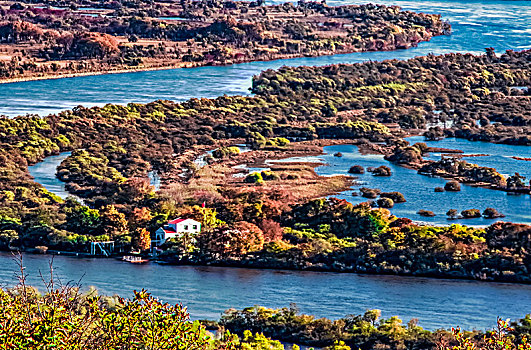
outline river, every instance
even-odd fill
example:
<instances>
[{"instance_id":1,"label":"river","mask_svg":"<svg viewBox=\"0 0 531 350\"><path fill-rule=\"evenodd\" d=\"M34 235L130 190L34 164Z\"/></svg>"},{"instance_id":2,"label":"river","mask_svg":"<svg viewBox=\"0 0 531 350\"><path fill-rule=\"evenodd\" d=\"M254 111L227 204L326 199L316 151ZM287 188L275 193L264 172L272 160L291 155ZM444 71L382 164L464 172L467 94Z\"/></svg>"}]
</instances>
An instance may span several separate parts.
<instances>
[{"instance_id":1,"label":"river","mask_svg":"<svg viewBox=\"0 0 531 350\"><path fill-rule=\"evenodd\" d=\"M206 67L105 75L5 84L0 85L0 96L9 97L0 99L0 114L11 116L29 113L44 115L72 108L78 105L91 106L109 103L148 102L159 99L164 99L181 101L194 97L205 97L212 98L225 94L229 95L248 94L252 76L266 69L275 69L281 66L324 65L339 63L352 63L370 60L405 59L430 53L439 54L453 52L463 52L482 53L486 47L493 47L499 52L509 49L520 49L531 48L531 1L491 0L470 0L466 1L450 0L379 0L378 3L399 5L408 10L430 13L438 13L453 25L453 35L436 37L429 42L421 43L417 48L388 52L371 52L309 58L302 58L264 62L256 62L220 67ZM328 3L332 5L367 3L366 0L332 0Z\"/></svg>"},{"instance_id":2,"label":"river","mask_svg":"<svg viewBox=\"0 0 531 350\"><path fill-rule=\"evenodd\" d=\"M95 285L102 294L111 295L117 293L123 296L130 296L133 290L146 289L164 301L173 303L182 302L188 309L194 319L218 319L222 312L229 308L242 308L257 304L269 307L286 307L295 302L302 312L322 317L338 318L351 314L359 314L368 309L381 308L383 317L397 315L406 322L413 318L418 318L419 324L427 329L447 328L458 325L468 329L485 329L495 326L496 316L515 319L523 317L525 312L530 312L531 298L531 286L527 285L406 277L293 271L259 270L232 268L176 266L166 266L154 264L134 265L111 259L92 259L56 256L54 260L55 271L63 283L81 280L84 289ZM24 255L24 263L30 284L42 287L39 270L46 274L51 257L42 255ZM17 266L8 253L0 253L2 264L0 279L1 285L13 285L15 281L13 275Z\"/></svg>"},{"instance_id":3,"label":"river","mask_svg":"<svg viewBox=\"0 0 531 350\"><path fill-rule=\"evenodd\" d=\"M63 160L70 156L71 152L64 152L58 155L46 157L45 160L34 165L28 167L29 174L34 177L35 182L42 184L47 190L63 199L71 195L65 190L65 183L61 181L55 176L57 168Z\"/></svg>"},{"instance_id":4,"label":"river","mask_svg":"<svg viewBox=\"0 0 531 350\"><path fill-rule=\"evenodd\" d=\"M99 260L63 257L56 257L54 264L63 281L82 279L83 286L95 285L104 294L120 293L123 297L135 289L145 288L168 303L182 302L188 306L193 317L217 319L223 310L230 307L240 308L256 304L272 307L288 306L292 302L296 302L302 311L321 317L337 318L349 314L359 314L370 308L381 308L384 316L398 315L405 321L416 316L422 326L431 329L455 326L485 329L494 325L496 316L518 318L531 311L531 286L525 285L386 276L204 267L177 267L152 264L137 266L114 260ZM508 49L522 49L531 47L531 3L527 1L483 0L458 1L454 0L381 0L385 4L397 4L408 10L439 13L453 24L454 34L449 37L437 37L412 49L390 52L375 52L241 64L223 67L207 67L84 77L6 84L0 86L0 114L11 116L28 113L49 114L79 105L91 106L109 103L147 102L157 99L185 100L192 97L216 97L221 95L248 94L252 76L263 70L282 66L321 65L396 58L403 59L430 53L466 52L481 53L487 47L493 47L499 52ZM419 208L434 210L439 215L432 220L442 220L442 212L448 209L440 204L442 196L452 196L453 206L471 207L491 205L517 221L529 222L530 202L527 196L508 197L505 193L467 187L458 194L432 193L434 186L443 184L443 180L405 173L412 170L395 167L392 179L377 179L386 182L385 189L403 191L409 202L395 206L394 213L398 215L413 215ZM318 168L324 173L342 173L354 162L370 164L384 162L375 155L360 159L354 146L340 146L345 155L337 166ZM25 255L25 266L30 274L29 283L42 286L37 271L47 269L49 256ZM14 285L13 273L16 269L9 254L1 253L0 283L5 286ZM47 170L40 175L43 179L54 174L54 166L61 160L53 158L53 164L41 164L31 170L33 175L45 165ZM331 5L363 2L356 0L328 1ZM59 182L39 182L64 192ZM331 158L336 146L331 146L324 158ZM416 187L411 187L411 176L415 179ZM377 181L372 176L366 181ZM486 224L481 218L477 224ZM513 170L508 162L507 171Z\"/></svg>"}]
</instances>

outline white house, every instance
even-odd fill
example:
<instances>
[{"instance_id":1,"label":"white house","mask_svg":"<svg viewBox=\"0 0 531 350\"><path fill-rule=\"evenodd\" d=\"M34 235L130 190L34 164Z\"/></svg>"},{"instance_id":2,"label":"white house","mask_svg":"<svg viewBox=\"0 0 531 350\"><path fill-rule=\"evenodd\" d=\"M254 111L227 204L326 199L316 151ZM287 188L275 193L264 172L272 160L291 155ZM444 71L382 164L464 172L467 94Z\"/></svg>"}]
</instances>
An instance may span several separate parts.
<instances>
[{"instance_id":1,"label":"white house","mask_svg":"<svg viewBox=\"0 0 531 350\"><path fill-rule=\"evenodd\" d=\"M167 240L176 237L182 237L186 233L193 235L200 233L201 229L201 223L192 219L188 219L178 218L168 222L168 224L158 229L155 233L155 239L151 241L153 245L158 246L163 244Z\"/></svg>"}]
</instances>

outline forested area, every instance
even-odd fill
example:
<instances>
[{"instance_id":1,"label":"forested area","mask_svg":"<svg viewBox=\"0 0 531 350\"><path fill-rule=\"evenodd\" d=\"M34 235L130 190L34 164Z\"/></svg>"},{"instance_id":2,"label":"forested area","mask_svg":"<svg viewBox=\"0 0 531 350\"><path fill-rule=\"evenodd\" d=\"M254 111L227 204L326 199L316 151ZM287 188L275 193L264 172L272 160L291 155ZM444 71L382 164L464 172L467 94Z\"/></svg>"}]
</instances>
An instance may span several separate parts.
<instances>
[{"instance_id":1,"label":"forested area","mask_svg":"<svg viewBox=\"0 0 531 350\"><path fill-rule=\"evenodd\" d=\"M182 216L195 218L203 224L204 231L193 245L190 240L172 240L165 247L164 259L176 263L207 264L367 272L529 282L529 225L495 224L485 230L454 225L444 228L417 225L368 203L356 206L340 201L295 197L283 184L296 184L299 174L266 172L246 178L236 184L215 180L213 170L230 160L237 164L242 155L223 147L240 140L265 155L289 151L303 140L310 143L332 139L347 139L367 145L378 141L377 148L400 155L408 163L407 157L421 161L426 148L419 144L408 146L399 136L410 128L420 128L428 121L450 118L455 126L442 132L446 136L489 135L489 141L526 143L525 133L507 137L507 131L528 130L525 111L521 118L505 113L492 124L477 126L474 106L491 105L500 100L522 108L530 98L511 87L529 85L530 51L508 53L499 57L462 55L432 56L402 61L372 62L316 68L284 68L264 73L253 82L256 95L251 97L225 96L214 99L194 99L181 103L158 101L144 105L136 104L75 109L46 117L28 116L1 120L0 241L3 249L21 249L86 251L88 242L112 239L124 249L147 249L149 235L171 218ZM73 199L62 200L35 183L27 172L27 166L62 151L73 151L58 169L58 177L67 183L67 189L83 199L83 204ZM502 179L489 171L459 165L465 176L493 176L510 190L528 190L528 186L517 178ZM207 167L199 169L193 160L202 152L220 148ZM158 192L149 184L146 173L156 169L164 185ZM384 125L391 119L404 127L392 132ZM420 124L411 123L412 109L418 111ZM377 200L383 208L390 205L383 197ZM395 108L386 107L377 103L396 104ZM321 188L323 195L334 193ZM448 111L436 114L434 108ZM394 114L403 107L404 114ZM487 88L490 94L479 94Z\"/></svg>"},{"instance_id":2,"label":"forested area","mask_svg":"<svg viewBox=\"0 0 531 350\"><path fill-rule=\"evenodd\" d=\"M405 49L438 35L449 34L450 25L442 21L440 16L413 13L393 7L371 5L331 7L320 3L283 4L266 6L262 2L206 1L171 3L165 2L143 3L119 2L113 1L93 6L75 2L58 3L58 7L49 7L55 3L41 2L16 3L0 2L0 52L6 53L0 63L0 79L12 79L119 70L208 65L349 52Z\"/></svg>"}]
</instances>

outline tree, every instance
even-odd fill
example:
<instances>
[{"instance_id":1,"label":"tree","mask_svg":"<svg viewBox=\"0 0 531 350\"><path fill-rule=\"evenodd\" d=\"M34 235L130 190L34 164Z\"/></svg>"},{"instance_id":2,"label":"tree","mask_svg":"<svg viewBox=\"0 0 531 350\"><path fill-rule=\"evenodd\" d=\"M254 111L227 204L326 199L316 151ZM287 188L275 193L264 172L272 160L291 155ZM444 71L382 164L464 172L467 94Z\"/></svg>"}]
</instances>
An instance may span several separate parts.
<instances>
[{"instance_id":1,"label":"tree","mask_svg":"<svg viewBox=\"0 0 531 350\"><path fill-rule=\"evenodd\" d=\"M515 173L514 175L510 176L507 180L507 189L513 190L517 190L525 187L525 177L520 175L519 173Z\"/></svg>"},{"instance_id":2,"label":"tree","mask_svg":"<svg viewBox=\"0 0 531 350\"><path fill-rule=\"evenodd\" d=\"M283 237L284 231L280 224L278 222L268 219L264 219L259 225L263 232L265 242L273 242L281 240Z\"/></svg>"},{"instance_id":3,"label":"tree","mask_svg":"<svg viewBox=\"0 0 531 350\"><path fill-rule=\"evenodd\" d=\"M133 247L141 251L145 251L150 249L151 247L151 241L150 232L148 231L144 228L141 229L137 231L136 231L134 236L133 243Z\"/></svg>"},{"instance_id":4,"label":"tree","mask_svg":"<svg viewBox=\"0 0 531 350\"><path fill-rule=\"evenodd\" d=\"M185 208L179 212L180 216L193 219L202 223L202 230L207 230L225 225L226 223L217 218L218 213L217 213L216 209L204 207L204 208L197 205L193 205L195 206Z\"/></svg>"},{"instance_id":5,"label":"tree","mask_svg":"<svg viewBox=\"0 0 531 350\"><path fill-rule=\"evenodd\" d=\"M201 248L205 254L221 258L234 257L240 257L250 252L262 250L264 242L263 231L257 226L248 222L240 221L231 226L219 227L201 234L199 238Z\"/></svg>"},{"instance_id":6,"label":"tree","mask_svg":"<svg viewBox=\"0 0 531 350\"><path fill-rule=\"evenodd\" d=\"M79 204L78 202L72 199L67 201L64 207L64 211L66 214L66 220L64 226L66 230L80 234L97 235L101 225L101 217L100 212L96 209L92 209L84 205Z\"/></svg>"},{"instance_id":7,"label":"tree","mask_svg":"<svg viewBox=\"0 0 531 350\"><path fill-rule=\"evenodd\" d=\"M148 224L151 219L152 221L152 216L151 212L148 208L144 207L140 208L134 208L132 214L130 215L129 222L129 226L130 230L136 230L141 228L145 228Z\"/></svg>"},{"instance_id":8,"label":"tree","mask_svg":"<svg viewBox=\"0 0 531 350\"><path fill-rule=\"evenodd\" d=\"M100 210L101 217L101 221L100 228L102 234L109 236L112 240L116 239L121 236L125 236L129 234L128 225L127 221L124 214L117 211L113 204L108 206L106 206Z\"/></svg>"},{"instance_id":9,"label":"tree","mask_svg":"<svg viewBox=\"0 0 531 350\"><path fill-rule=\"evenodd\" d=\"M120 186L119 201L126 203L138 203L152 195L154 191L154 186L150 185L150 181L146 178L135 177L129 179L124 183Z\"/></svg>"}]
</instances>

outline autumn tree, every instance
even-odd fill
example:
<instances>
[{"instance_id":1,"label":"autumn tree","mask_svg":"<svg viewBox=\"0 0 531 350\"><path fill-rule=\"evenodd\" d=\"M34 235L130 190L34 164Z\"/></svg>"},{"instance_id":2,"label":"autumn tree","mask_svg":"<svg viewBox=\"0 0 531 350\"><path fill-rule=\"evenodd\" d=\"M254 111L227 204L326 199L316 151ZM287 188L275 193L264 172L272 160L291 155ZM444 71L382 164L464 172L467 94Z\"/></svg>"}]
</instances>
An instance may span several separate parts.
<instances>
[{"instance_id":1,"label":"autumn tree","mask_svg":"<svg viewBox=\"0 0 531 350\"><path fill-rule=\"evenodd\" d=\"M126 237L129 233L128 224L124 214L117 211L114 205L104 206L100 211L101 217L101 230L102 234L109 236L110 239L116 239L120 237Z\"/></svg>"},{"instance_id":2,"label":"autumn tree","mask_svg":"<svg viewBox=\"0 0 531 350\"><path fill-rule=\"evenodd\" d=\"M217 218L218 213L217 213L216 209L210 208L204 208L197 205L191 207L187 207L181 210L179 214L180 216L193 219L202 223L202 229L207 230L211 228L219 227L225 223Z\"/></svg>"},{"instance_id":3,"label":"autumn tree","mask_svg":"<svg viewBox=\"0 0 531 350\"><path fill-rule=\"evenodd\" d=\"M273 220L267 219L266 219L261 222L259 226L261 229L263 233L265 242L273 242L281 240L283 237L284 230L283 229L279 223Z\"/></svg>"},{"instance_id":4,"label":"autumn tree","mask_svg":"<svg viewBox=\"0 0 531 350\"><path fill-rule=\"evenodd\" d=\"M206 232L200 236L200 243L202 251L208 255L219 258L238 257L254 251L258 251L263 248L264 240L264 236L262 230L257 226L248 222L240 221L231 226L225 226L216 228Z\"/></svg>"},{"instance_id":5,"label":"autumn tree","mask_svg":"<svg viewBox=\"0 0 531 350\"><path fill-rule=\"evenodd\" d=\"M141 251L145 251L150 249L151 247L151 240L150 233L145 228L141 228L135 232L133 239L133 247Z\"/></svg>"}]
</instances>

